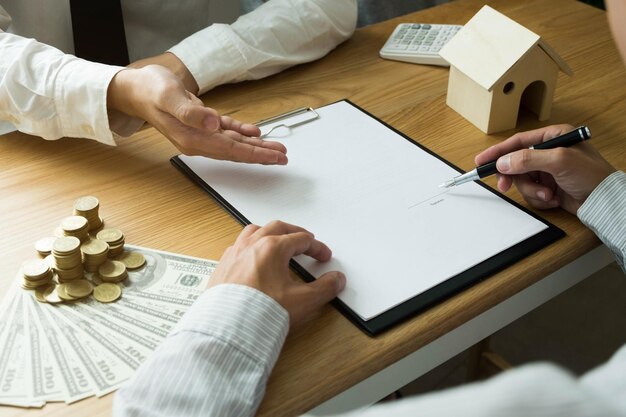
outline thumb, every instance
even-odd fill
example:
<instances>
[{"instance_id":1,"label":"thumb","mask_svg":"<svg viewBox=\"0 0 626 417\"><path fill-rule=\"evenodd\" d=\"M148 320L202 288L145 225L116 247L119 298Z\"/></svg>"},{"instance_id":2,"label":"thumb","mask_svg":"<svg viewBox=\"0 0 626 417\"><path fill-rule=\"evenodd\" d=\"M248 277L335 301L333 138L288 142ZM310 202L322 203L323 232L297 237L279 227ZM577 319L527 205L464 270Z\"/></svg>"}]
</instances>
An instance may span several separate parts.
<instances>
[{"instance_id":1,"label":"thumb","mask_svg":"<svg viewBox=\"0 0 626 417\"><path fill-rule=\"evenodd\" d=\"M522 174L534 171L541 171L551 173L560 169L565 163L563 156L562 148L547 150L540 150L524 149L504 155L497 160L496 167L499 172L504 174L511 175Z\"/></svg>"},{"instance_id":2,"label":"thumb","mask_svg":"<svg viewBox=\"0 0 626 417\"><path fill-rule=\"evenodd\" d=\"M170 107L171 109L170 113L183 124L199 129L213 131L217 131L220 126L220 118L218 113L214 110L205 106L199 99L194 100L187 97L182 97L177 101L173 101Z\"/></svg>"},{"instance_id":3,"label":"thumb","mask_svg":"<svg viewBox=\"0 0 626 417\"><path fill-rule=\"evenodd\" d=\"M342 272L336 271L327 272L311 283L307 284L309 291L313 293L312 300L315 305L314 310L326 304L333 299L345 288L346 282L345 276Z\"/></svg>"}]
</instances>

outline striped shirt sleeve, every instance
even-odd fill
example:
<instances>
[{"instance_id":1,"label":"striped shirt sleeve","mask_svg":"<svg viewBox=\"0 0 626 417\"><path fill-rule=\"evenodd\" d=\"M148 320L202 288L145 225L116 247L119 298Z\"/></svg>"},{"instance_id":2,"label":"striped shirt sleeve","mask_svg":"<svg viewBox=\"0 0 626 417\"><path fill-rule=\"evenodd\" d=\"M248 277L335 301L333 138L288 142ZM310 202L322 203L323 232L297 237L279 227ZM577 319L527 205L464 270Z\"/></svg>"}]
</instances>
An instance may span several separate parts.
<instances>
[{"instance_id":1,"label":"striped shirt sleeve","mask_svg":"<svg viewBox=\"0 0 626 417\"><path fill-rule=\"evenodd\" d=\"M192 306L169 336L139 369L131 380L117 392L113 406L113 416L119 417L144 416L253 416L263 397L266 383L287 335L289 324L288 312L274 300L260 291L242 285L222 284L207 290Z\"/></svg>"},{"instance_id":2,"label":"striped shirt sleeve","mask_svg":"<svg viewBox=\"0 0 626 417\"><path fill-rule=\"evenodd\" d=\"M619 171L607 177L591 194L579 209L577 215L582 222L593 231L612 252L621 268L625 271L626 247L626 173Z\"/></svg>"}]
</instances>

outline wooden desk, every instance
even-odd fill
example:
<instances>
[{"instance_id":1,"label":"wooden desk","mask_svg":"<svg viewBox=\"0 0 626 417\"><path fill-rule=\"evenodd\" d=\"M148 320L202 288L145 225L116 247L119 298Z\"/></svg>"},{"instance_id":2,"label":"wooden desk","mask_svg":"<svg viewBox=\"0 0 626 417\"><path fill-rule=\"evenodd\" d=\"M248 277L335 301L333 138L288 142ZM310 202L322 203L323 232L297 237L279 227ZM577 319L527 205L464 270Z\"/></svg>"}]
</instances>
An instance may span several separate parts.
<instances>
[{"instance_id":1,"label":"wooden desk","mask_svg":"<svg viewBox=\"0 0 626 417\"><path fill-rule=\"evenodd\" d=\"M88 193L99 197L104 221L124 230L129 243L218 260L242 228L197 186L170 165L168 158L178 153L158 132L149 127L113 148L85 140L67 139L51 142L14 132L0 139L1 192L0 221L0 295L5 293L21 262L33 255L33 242L49 234L61 219L70 213L74 198ZM218 88L204 97L206 103L222 113L252 122L299 106L318 106L346 97L466 170L473 167L473 155L512 134L485 135L445 105L447 69L385 61L377 53L396 24L403 22L465 23L485 2L476 0L461 0L356 31L354 37L322 60L292 69L269 79ZM582 257L599 246L599 241L571 215L557 209L540 214L566 231L567 237L438 306L376 338L367 337L330 306L325 308L320 316L290 334L268 386L259 416L288 416L300 414L328 400L373 375L378 375L416 352L423 351L453 335L468 346L474 342L459 330L529 289L538 288L544 278ZM550 122L541 123L523 114L517 130L525 130L553 123L589 124L593 132L595 146L617 167L625 170L626 100L626 73L611 39L604 12L571 0L492 1L487 3L543 36L574 69L574 77L560 75ZM73 405L49 404L41 411L0 407L1 415L110 415L112 395L100 399L90 398ZM396 380L376 389L372 397L358 400L365 404L400 386ZM574 283L570 280L549 294L556 294ZM517 317L499 317L501 327ZM596 269L608 260L596 256L601 262L588 268ZM517 191L508 194L517 201L522 201Z\"/></svg>"}]
</instances>

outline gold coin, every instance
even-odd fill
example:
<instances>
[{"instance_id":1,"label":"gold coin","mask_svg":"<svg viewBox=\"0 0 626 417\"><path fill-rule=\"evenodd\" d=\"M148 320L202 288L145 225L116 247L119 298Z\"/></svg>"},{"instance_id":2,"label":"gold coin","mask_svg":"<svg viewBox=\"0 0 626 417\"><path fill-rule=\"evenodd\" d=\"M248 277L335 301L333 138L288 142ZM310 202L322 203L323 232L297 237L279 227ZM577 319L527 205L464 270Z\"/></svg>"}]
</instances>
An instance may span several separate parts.
<instances>
[{"instance_id":1,"label":"gold coin","mask_svg":"<svg viewBox=\"0 0 626 417\"><path fill-rule=\"evenodd\" d=\"M54 289L55 284L48 284L48 285L40 287L36 289L35 290L35 298L40 302L45 303L46 301L45 297L44 295L46 291L52 291L52 289Z\"/></svg>"},{"instance_id":2,"label":"gold coin","mask_svg":"<svg viewBox=\"0 0 626 417\"><path fill-rule=\"evenodd\" d=\"M83 243L80 248L83 254L87 255L87 256L91 255L95 256L104 254L109 250L109 246L105 241L97 239L90 239Z\"/></svg>"},{"instance_id":3,"label":"gold coin","mask_svg":"<svg viewBox=\"0 0 626 417\"><path fill-rule=\"evenodd\" d=\"M59 295L56 290L56 286L50 286L50 287L46 289L43 293L43 297L46 301L47 303L56 304L60 303L63 301L59 296Z\"/></svg>"},{"instance_id":4,"label":"gold coin","mask_svg":"<svg viewBox=\"0 0 626 417\"><path fill-rule=\"evenodd\" d=\"M40 254L43 256L47 256L48 255L52 252L52 248L53 244L56 239L56 237L46 237L39 239L35 244L35 250Z\"/></svg>"},{"instance_id":5,"label":"gold coin","mask_svg":"<svg viewBox=\"0 0 626 417\"><path fill-rule=\"evenodd\" d=\"M116 279L122 276L126 271L126 266L122 262L116 261L107 260L99 266L98 271L99 275L104 279Z\"/></svg>"},{"instance_id":6,"label":"gold coin","mask_svg":"<svg viewBox=\"0 0 626 417\"><path fill-rule=\"evenodd\" d=\"M98 209L99 205L99 201L96 197L92 196L82 196L77 199L74 203L74 209L81 212L85 212Z\"/></svg>"},{"instance_id":7,"label":"gold coin","mask_svg":"<svg viewBox=\"0 0 626 417\"><path fill-rule=\"evenodd\" d=\"M93 289L93 295L96 300L103 303L109 303L115 301L120 298L122 292L121 288L117 284L109 283L104 283L97 286Z\"/></svg>"},{"instance_id":8,"label":"gold coin","mask_svg":"<svg viewBox=\"0 0 626 417\"><path fill-rule=\"evenodd\" d=\"M50 268L47 262L41 259L25 261L22 266L22 271L25 278L35 281L41 279L50 272Z\"/></svg>"},{"instance_id":9,"label":"gold coin","mask_svg":"<svg viewBox=\"0 0 626 417\"><path fill-rule=\"evenodd\" d=\"M107 228L109 229L104 229L97 233L96 238L104 241L108 243L117 243L121 241L124 237L124 235L121 230L112 228Z\"/></svg>"},{"instance_id":10,"label":"gold coin","mask_svg":"<svg viewBox=\"0 0 626 417\"><path fill-rule=\"evenodd\" d=\"M83 298L91 294L93 290L92 284L88 281L84 279L80 279L75 281L64 283L65 290L69 296L76 298Z\"/></svg>"},{"instance_id":11,"label":"gold coin","mask_svg":"<svg viewBox=\"0 0 626 417\"><path fill-rule=\"evenodd\" d=\"M74 297L67 293L67 289L66 284L61 284L57 286L56 287L56 291L60 299L66 301L72 301L78 298L79 297Z\"/></svg>"},{"instance_id":12,"label":"gold coin","mask_svg":"<svg viewBox=\"0 0 626 417\"><path fill-rule=\"evenodd\" d=\"M61 228L66 232L77 232L87 228L88 226L88 222L86 218L82 216L70 216L63 219L61 223Z\"/></svg>"},{"instance_id":13,"label":"gold coin","mask_svg":"<svg viewBox=\"0 0 626 417\"><path fill-rule=\"evenodd\" d=\"M75 251L79 248L81 243L79 239L75 237L71 236L66 236L68 237L64 237L56 239L53 244L53 251L60 254L64 254Z\"/></svg>"},{"instance_id":14,"label":"gold coin","mask_svg":"<svg viewBox=\"0 0 626 417\"><path fill-rule=\"evenodd\" d=\"M125 252L115 259L125 264L126 268L131 270L140 268L144 265L146 261L144 256L140 252L133 251L129 252Z\"/></svg>"}]
</instances>

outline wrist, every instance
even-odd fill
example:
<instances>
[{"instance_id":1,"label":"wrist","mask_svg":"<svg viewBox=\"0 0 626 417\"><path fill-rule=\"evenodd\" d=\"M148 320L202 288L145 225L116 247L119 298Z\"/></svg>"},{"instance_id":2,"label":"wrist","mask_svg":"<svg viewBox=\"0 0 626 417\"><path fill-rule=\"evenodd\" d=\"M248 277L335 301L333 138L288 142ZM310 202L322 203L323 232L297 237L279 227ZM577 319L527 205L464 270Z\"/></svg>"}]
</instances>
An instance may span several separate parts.
<instances>
[{"instance_id":1,"label":"wrist","mask_svg":"<svg viewBox=\"0 0 626 417\"><path fill-rule=\"evenodd\" d=\"M135 87L134 83L135 69L123 69L114 76L109 85L107 91L107 108L109 111L114 110L121 112L134 117L140 117L136 110L137 106L133 99Z\"/></svg>"},{"instance_id":2,"label":"wrist","mask_svg":"<svg viewBox=\"0 0 626 417\"><path fill-rule=\"evenodd\" d=\"M153 64L160 65L168 69L176 75L182 82L186 90L195 95L199 92L199 87L194 77L182 61L174 54L170 52L166 52L162 54L137 61L128 66L132 68L141 68L145 66Z\"/></svg>"}]
</instances>

